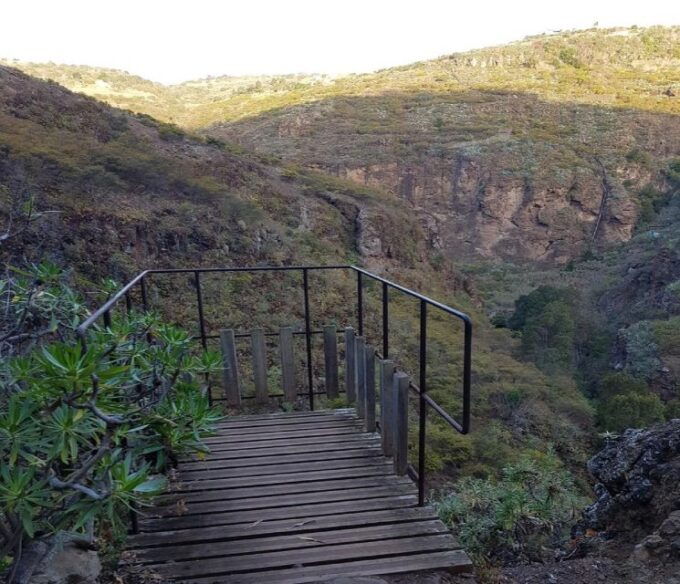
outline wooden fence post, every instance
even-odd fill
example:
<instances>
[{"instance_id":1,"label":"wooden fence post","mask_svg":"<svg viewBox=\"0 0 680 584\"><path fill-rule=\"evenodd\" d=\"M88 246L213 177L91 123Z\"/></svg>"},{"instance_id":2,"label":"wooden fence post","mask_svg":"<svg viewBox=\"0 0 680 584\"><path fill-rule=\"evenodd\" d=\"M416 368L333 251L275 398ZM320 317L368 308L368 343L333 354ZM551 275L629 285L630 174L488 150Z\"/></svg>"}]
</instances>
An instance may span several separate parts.
<instances>
[{"instance_id":1,"label":"wooden fence post","mask_svg":"<svg viewBox=\"0 0 680 584\"><path fill-rule=\"evenodd\" d=\"M353 404L356 400L356 359L355 338L354 329L348 326L345 330L345 354L346 368L345 372L346 396L348 404Z\"/></svg>"},{"instance_id":2,"label":"wooden fence post","mask_svg":"<svg viewBox=\"0 0 680 584\"><path fill-rule=\"evenodd\" d=\"M295 382L294 350L293 337L293 326L280 327L279 342L282 382L282 387L285 401L294 404L297 399L297 390Z\"/></svg>"},{"instance_id":3,"label":"wooden fence post","mask_svg":"<svg viewBox=\"0 0 680 584\"><path fill-rule=\"evenodd\" d=\"M233 329L222 329L220 332L220 342L223 362L222 377L227 402L229 406L239 407L241 403L241 397L237 359L234 333Z\"/></svg>"},{"instance_id":4,"label":"wooden fence post","mask_svg":"<svg viewBox=\"0 0 680 584\"><path fill-rule=\"evenodd\" d=\"M332 325L323 326L324 348L325 372L325 382L327 398L333 399L338 397L338 367L337 344L337 336L336 327Z\"/></svg>"},{"instance_id":5,"label":"wooden fence post","mask_svg":"<svg viewBox=\"0 0 680 584\"><path fill-rule=\"evenodd\" d=\"M380 371L381 386L380 395L380 419L383 453L387 456L393 456L393 445L394 431L393 424L394 420L393 415L393 388L395 369L394 363L389 360L382 360Z\"/></svg>"},{"instance_id":6,"label":"wooden fence post","mask_svg":"<svg viewBox=\"0 0 680 584\"><path fill-rule=\"evenodd\" d=\"M365 423L364 427L366 432L374 433L376 430L376 398L375 375L375 349L370 346L365 346Z\"/></svg>"},{"instance_id":7,"label":"wooden fence post","mask_svg":"<svg viewBox=\"0 0 680 584\"><path fill-rule=\"evenodd\" d=\"M266 347L263 328L256 328L251 333L252 356L255 390L256 402L261 404L266 403L268 399L267 376Z\"/></svg>"},{"instance_id":8,"label":"wooden fence post","mask_svg":"<svg viewBox=\"0 0 680 584\"><path fill-rule=\"evenodd\" d=\"M365 341L363 337L357 336L355 344L356 364L356 378L357 400L357 404L356 408L358 417L362 419L365 417L365 393L366 389L365 376L366 373L365 366L366 357L365 352Z\"/></svg>"},{"instance_id":9,"label":"wooden fence post","mask_svg":"<svg viewBox=\"0 0 680 584\"><path fill-rule=\"evenodd\" d=\"M404 372L399 372L394 375L393 407L394 411L394 468L396 474L402 476L407 473L408 465L408 402L409 380L408 376Z\"/></svg>"}]
</instances>

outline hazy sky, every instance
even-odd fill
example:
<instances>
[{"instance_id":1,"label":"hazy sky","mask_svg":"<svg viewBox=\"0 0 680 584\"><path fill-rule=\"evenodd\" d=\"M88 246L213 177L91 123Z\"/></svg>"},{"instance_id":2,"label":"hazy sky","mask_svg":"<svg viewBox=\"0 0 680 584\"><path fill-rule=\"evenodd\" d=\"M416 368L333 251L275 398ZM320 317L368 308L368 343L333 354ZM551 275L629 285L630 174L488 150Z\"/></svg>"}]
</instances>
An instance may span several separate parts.
<instances>
[{"instance_id":1,"label":"hazy sky","mask_svg":"<svg viewBox=\"0 0 680 584\"><path fill-rule=\"evenodd\" d=\"M599 26L680 24L680 0L466 0L462 1L446 0L188 0L0 0L0 57L28 60L104 66L123 69L160 82L170 83L209 75L308 72L344 73L368 71L473 48L505 43L529 35L561 29L586 28L599 21Z\"/></svg>"}]
</instances>

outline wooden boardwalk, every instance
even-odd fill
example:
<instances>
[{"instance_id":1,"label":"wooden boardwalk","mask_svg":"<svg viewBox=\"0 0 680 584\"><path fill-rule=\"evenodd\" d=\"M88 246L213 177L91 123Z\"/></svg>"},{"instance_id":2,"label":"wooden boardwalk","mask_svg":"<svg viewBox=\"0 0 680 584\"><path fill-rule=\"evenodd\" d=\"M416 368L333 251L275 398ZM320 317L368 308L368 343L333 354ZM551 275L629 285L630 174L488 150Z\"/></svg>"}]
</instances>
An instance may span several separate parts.
<instances>
[{"instance_id":1,"label":"wooden boardwalk","mask_svg":"<svg viewBox=\"0 0 680 584\"><path fill-rule=\"evenodd\" d=\"M350 410L231 417L220 424L218 435L207 440L212 451L205 461L185 460L179 466L180 482L176 491L163 497L140 523L140 533L130 538L131 561L148 566L166 578L193 583L256 584L303 584L343 576L370 576L438 569L456 572L471 570L470 561L431 507L418 507L416 489L408 478L395 476L392 463L382 455L379 435L363 433L361 423Z\"/></svg>"}]
</instances>

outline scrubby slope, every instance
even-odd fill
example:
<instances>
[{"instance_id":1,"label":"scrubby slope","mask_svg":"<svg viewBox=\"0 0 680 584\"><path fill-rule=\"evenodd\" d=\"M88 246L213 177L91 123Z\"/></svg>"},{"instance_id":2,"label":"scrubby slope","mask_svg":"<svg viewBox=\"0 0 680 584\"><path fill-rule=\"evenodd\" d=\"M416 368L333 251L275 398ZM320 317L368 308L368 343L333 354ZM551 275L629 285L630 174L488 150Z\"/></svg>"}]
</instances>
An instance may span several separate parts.
<instances>
[{"instance_id":1,"label":"scrubby slope","mask_svg":"<svg viewBox=\"0 0 680 584\"><path fill-rule=\"evenodd\" d=\"M2 260L34 260L42 256L72 267L83 286L104 275L123 280L144 267L167 266L328 263L358 261L472 312L476 325L474 404L476 433L462 438L433 423L432 470L486 474L494 471L521 452L539 452L551 444L570 465L583 459L592 427L589 408L569 378L550 378L513 358L513 341L505 332L489 329L475 307L476 301L465 292L463 280L446 263L428 264L425 236L406 205L381 192L306 171L295 171L211 140L190 137L172 127L114 109L50 83L38 81L4 66L0 71L0 188L3 194L3 217L12 210L20 216L22 203L33 197L39 211L51 211L10 243ZM222 328L227 320L240 326L281 324L268 314L296 306L299 298L268 287L263 279L239 277L228 281L204 281L208 326ZM451 341L451 324L436 318L430 324L432 353L441 357L432 367L432 390L454 413L460 407L455 390L460 371L460 354ZM175 320L192 323L195 316L192 282L182 278L157 284L152 299L175 298L168 314ZM416 337L408 305L395 302L393 309L395 344L402 342L404 355ZM353 291L354 282L339 282L336 290L316 298L314 309L336 310ZM281 282L292 289L300 283L292 279Z\"/></svg>"},{"instance_id":2,"label":"scrubby slope","mask_svg":"<svg viewBox=\"0 0 680 584\"><path fill-rule=\"evenodd\" d=\"M592 248L604 248L630 239L643 204L639 192L648 184L663 187L661 170L680 149L680 53L680 27L655 27L646 29L595 29L535 37L514 43L367 74L342 77L300 76L207 79L165 88L118 72L50 65L20 64L25 70L124 107L143 112L309 167L321 169L359 183L380 187L415 208L433 253L456 259L477 257L564 264Z\"/></svg>"}]
</instances>

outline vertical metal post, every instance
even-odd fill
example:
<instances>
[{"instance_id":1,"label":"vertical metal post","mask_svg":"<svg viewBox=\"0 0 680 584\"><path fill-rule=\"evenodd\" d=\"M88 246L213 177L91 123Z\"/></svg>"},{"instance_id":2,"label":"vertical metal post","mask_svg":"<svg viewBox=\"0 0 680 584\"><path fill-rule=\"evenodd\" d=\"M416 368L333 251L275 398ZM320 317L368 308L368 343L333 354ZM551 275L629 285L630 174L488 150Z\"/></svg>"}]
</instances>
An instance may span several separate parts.
<instances>
[{"instance_id":1,"label":"vertical metal post","mask_svg":"<svg viewBox=\"0 0 680 584\"><path fill-rule=\"evenodd\" d=\"M420 346L419 355L419 384L420 388L419 401L419 441L418 464L418 492L419 506L425 505L425 458L426 438L427 404L424 397L427 391L426 380L427 348L427 304L425 300L420 300L420 329L419 342Z\"/></svg>"},{"instance_id":2,"label":"vertical metal post","mask_svg":"<svg viewBox=\"0 0 680 584\"><path fill-rule=\"evenodd\" d=\"M202 295L200 277L200 273L197 269L194 274L199 321L199 327L201 339L201 343L204 350L207 350L207 341L205 327ZM205 377L208 401L209 405L212 406L212 393L211 388L210 375L206 372Z\"/></svg>"},{"instance_id":3,"label":"vertical metal post","mask_svg":"<svg viewBox=\"0 0 680 584\"><path fill-rule=\"evenodd\" d=\"M307 363L308 391L309 394L310 410L314 411L313 371L312 366L311 326L310 318L308 269L303 268L304 311Z\"/></svg>"},{"instance_id":4,"label":"vertical metal post","mask_svg":"<svg viewBox=\"0 0 680 584\"><path fill-rule=\"evenodd\" d=\"M357 307L358 329L358 336L363 336L363 276L362 272L357 272Z\"/></svg>"},{"instance_id":5,"label":"vertical metal post","mask_svg":"<svg viewBox=\"0 0 680 584\"><path fill-rule=\"evenodd\" d=\"M463 433L468 433L470 430L471 404L471 365L472 343L472 323L468 320L464 320L464 360L463 383Z\"/></svg>"},{"instance_id":6,"label":"vertical metal post","mask_svg":"<svg viewBox=\"0 0 680 584\"><path fill-rule=\"evenodd\" d=\"M383 356L382 354L383 359L389 359L389 294L387 282L382 282L382 328L383 344L382 348Z\"/></svg>"}]
</instances>

